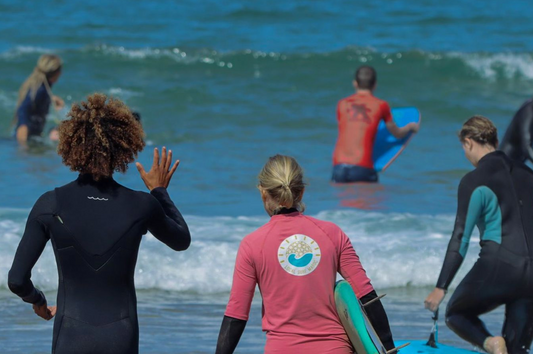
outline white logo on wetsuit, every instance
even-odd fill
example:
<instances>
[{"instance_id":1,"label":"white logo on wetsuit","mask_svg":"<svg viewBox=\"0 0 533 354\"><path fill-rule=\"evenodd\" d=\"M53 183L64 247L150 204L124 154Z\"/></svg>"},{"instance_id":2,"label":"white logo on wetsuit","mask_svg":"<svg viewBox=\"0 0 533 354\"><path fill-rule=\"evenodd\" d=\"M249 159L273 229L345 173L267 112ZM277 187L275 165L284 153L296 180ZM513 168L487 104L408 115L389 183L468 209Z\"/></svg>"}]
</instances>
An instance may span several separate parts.
<instances>
[{"instance_id":1,"label":"white logo on wetsuit","mask_svg":"<svg viewBox=\"0 0 533 354\"><path fill-rule=\"evenodd\" d=\"M309 274L315 270L320 262L321 254L319 245L311 238L305 235L299 234L295 234L283 240L278 249L278 261L283 269L290 274L297 276L304 276Z\"/></svg>"},{"instance_id":2,"label":"white logo on wetsuit","mask_svg":"<svg viewBox=\"0 0 533 354\"><path fill-rule=\"evenodd\" d=\"M105 198L101 198L89 196L86 197L91 200L102 201L107 201L110 199Z\"/></svg>"}]
</instances>

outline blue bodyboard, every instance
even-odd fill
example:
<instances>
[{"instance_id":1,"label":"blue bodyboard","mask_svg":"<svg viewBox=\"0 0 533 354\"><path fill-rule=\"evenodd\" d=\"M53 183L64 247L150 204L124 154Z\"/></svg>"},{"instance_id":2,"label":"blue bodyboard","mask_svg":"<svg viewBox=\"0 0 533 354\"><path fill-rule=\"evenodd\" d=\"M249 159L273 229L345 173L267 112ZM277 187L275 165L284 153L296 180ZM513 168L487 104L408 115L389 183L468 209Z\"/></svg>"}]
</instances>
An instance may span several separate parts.
<instances>
[{"instance_id":1,"label":"blue bodyboard","mask_svg":"<svg viewBox=\"0 0 533 354\"><path fill-rule=\"evenodd\" d=\"M395 346L400 346L407 342L411 343L407 347L400 349L399 353L402 354L472 354L476 353L479 354L479 352L474 351L455 347L437 343L437 348L433 348L425 344L428 341L416 340L410 340L406 341L395 341Z\"/></svg>"},{"instance_id":2,"label":"blue bodyboard","mask_svg":"<svg viewBox=\"0 0 533 354\"><path fill-rule=\"evenodd\" d=\"M374 144L373 153L373 157L374 167L377 172L384 172L388 167L401 153L403 151L414 134L410 133L405 137L401 139L396 138L388 131L383 120L379 124ZM421 115L417 108L413 107L404 107L391 109L394 121L400 128L412 122L419 123L421 119Z\"/></svg>"}]
</instances>

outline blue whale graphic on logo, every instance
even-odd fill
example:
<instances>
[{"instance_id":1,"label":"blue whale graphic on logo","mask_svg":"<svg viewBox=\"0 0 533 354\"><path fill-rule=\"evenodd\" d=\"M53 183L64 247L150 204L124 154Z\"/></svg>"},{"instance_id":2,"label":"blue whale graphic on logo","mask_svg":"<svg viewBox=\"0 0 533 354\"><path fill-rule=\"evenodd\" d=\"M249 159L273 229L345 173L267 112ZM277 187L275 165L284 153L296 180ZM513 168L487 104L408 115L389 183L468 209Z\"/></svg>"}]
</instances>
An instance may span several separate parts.
<instances>
[{"instance_id":1,"label":"blue whale graphic on logo","mask_svg":"<svg viewBox=\"0 0 533 354\"><path fill-rule=\"evenodd\" d=\"M294 266L297 267L304 267L308 265L312 260L313 258L313 254L311 253L307 253L300 258L298 259L295 254L291 254L288 259L289 263Z\"/></svg>"}]
</instances>

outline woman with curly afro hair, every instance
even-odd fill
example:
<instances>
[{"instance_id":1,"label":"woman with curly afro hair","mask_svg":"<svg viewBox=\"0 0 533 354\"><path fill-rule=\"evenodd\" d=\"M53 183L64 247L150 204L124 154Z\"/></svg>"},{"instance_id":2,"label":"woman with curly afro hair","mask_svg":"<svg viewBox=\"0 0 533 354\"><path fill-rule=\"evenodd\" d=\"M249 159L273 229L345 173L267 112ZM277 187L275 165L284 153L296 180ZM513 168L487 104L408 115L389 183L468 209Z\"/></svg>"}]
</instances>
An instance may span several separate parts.
<instances>
[{"instance_id":1,"label":"woman with curly afro hair","mask_svg":"<svg viewBox=\"0 0 533 354\"><path fill-rule=\"evenodd\" d=\"M59 129L60 139L58 150L66 166L80 174L75 181L41 195L29 215L24 234L17 250L8 279L9 288L24 301L32 304L36 314L48 321L55 316L52 350L56 354L107 353L138 353L138 327L134 278L134 271L141 238L148 231L171 248L178 251L187 249L190 244L190 235L187 225L166 190L179 162L172 163L172 152L163 147L161 154L155 148L152 168L147 173L141 164L137 162L137 168L150 193L131 190L117 183L112 176L115 171L124 172L144 147L143 130L127 106L117 99L108 99L104 94L94 94L85 101L74 105L69 113L70 119L61 123ZM52 241L57 263L59 278L57 306L48 306L44 294L31 283L31 271L48 241Z\"/></svg>"}]
</instances>

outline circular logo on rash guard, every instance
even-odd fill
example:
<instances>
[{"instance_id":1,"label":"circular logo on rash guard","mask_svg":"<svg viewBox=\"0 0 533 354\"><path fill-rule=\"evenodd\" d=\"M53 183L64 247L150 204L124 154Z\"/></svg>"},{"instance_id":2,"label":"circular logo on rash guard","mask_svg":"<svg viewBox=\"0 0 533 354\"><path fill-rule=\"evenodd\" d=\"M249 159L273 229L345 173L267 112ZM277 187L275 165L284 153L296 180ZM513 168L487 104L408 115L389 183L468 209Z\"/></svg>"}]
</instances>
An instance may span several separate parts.
<instances>
[{"instance_id":1,"label":"circular logo on rash guard","mask_svg":"<svg viewBox=\"0 0 533 354\"><path fill-rule=\"evenodd\" d=\"M290 274L297 276L304 276L314 271L320 262L321 254L319 245L310 237L301 234L297 234L289 237L282 241L278 250L278 260L282 268Z\"/></svg>"}]
</instances>

